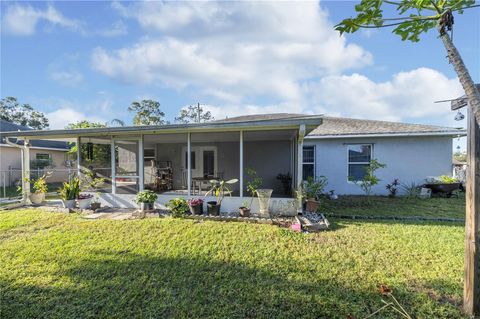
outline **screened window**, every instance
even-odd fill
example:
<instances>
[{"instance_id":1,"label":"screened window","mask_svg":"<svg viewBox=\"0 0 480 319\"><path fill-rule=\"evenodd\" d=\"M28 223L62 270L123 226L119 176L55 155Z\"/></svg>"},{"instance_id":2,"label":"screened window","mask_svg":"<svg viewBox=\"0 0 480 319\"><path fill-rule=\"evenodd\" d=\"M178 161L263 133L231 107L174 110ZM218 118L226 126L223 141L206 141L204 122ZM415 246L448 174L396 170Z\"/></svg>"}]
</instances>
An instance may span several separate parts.
<instances>
[{"instance_id":1,"label":"screened window","mask_svg":"<svg viewBox=\"0 0 480 319\"><path fill-rule=\"evenodd\" d=\"M51 158L51 154L43 153L37 153L36 155L36 159L39 160L49 161Z\"/></svg>"},{"instance_id":2,"label":"screened window","mask_svg":"<svg viewBox=\"0 0 480 319\"><path fill-rule=\"evenodd\" d=\"M365 175L366 175L366 171L370 164L372 157L372 144L356 144L354 145L348 145L348 179L351 181L357 181L362 180Z\"/></svg>"},{"instance_id":3,"label":"screened window","mask_svg":"<svg viewBox=\"0 0 480 319\"><path fill-rule=\"evenodd\" d=\"M304 146L303 149L303 170L303 180L307 180L308 176L309 177L315 178L315 146Z\"/></svg>"}]
</instances>

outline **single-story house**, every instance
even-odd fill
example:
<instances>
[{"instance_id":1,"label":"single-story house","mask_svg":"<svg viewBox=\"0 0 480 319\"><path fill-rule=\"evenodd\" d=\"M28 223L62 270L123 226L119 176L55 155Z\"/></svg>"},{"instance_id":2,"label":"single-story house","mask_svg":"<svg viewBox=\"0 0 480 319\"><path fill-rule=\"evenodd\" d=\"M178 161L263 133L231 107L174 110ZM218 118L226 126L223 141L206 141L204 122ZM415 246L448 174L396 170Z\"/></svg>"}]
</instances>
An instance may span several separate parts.
<instances>
[{"instance_id":1,"label":"single-story house","mask_svg":"<svg viewBox=\"0 0 480 319\"><path fill-rule=\"evenodd\" d=\"M59 182L65 179L69 165L67 153L70 149L70 145L66 142L46 140L32 140L30 147L30 156L29 158L32 171L39 171L41 175L44 171L44 168L57 170L48 181L50 182ZM6 143L5 138L3 138L2 133L16 131L31 131L31 128L13 123L0 119L0 146L0 186L6 185L13 186L21 181L21 148ZM23 141L19 140L18 143L19 146L23 145Z\"/></svg>"},{"instance_id":2,"label":"single-story house","mask_svg":"<svg viewBox=\"0 0 480 319\"><path fill-rule=\"evenodd\" d=\"M360 179L370 160L374 158L388 166L377 173L382 181L372 192L379 194L386 194L385 184L396 178L406 182L420 182L428 176L450 174L452 162L452 138L466 134L464 130L445 127L328 117L322 116L279 113L236 117L204 123L145 126L9 132L3 133L4 137L30 141L34 139L73 140L79 145L77 169L81 173L87 169L108 180L102 191L102 199L111 205L126 207L134 206L133 198L139 190L152 189L159 193L158 204L163 204L173 197L204 197L208 188L208 181L213 178L226 180L239 179L232 187L231 197L227 196L222 205L222 210L236 210L248 196L246 189L252 170L262 179L262 188L273 189L271 205L277 211L296 211L292 189L299 186L308 176L326 176L329 183L326 190L334 190L339 194L360 194L361 190L351 179ZM23 147L25 153L29 147ZM27 163L23 167L28 170Z\"/></svg>"}]
</instances>

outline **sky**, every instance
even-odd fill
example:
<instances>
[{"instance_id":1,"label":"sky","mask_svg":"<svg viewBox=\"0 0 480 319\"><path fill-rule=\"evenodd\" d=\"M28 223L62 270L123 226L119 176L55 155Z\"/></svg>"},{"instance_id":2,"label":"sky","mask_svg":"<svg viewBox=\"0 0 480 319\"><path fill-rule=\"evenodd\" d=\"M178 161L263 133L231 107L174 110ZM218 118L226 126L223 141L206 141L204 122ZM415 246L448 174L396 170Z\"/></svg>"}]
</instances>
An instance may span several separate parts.
<instances>
[{"instance_id":1,"label":"sky","mask_svg":"<svg viewBox=\"0 0 480 319\"><path fill-rule=\"evenodd\" d=\"M336 23L354 14L354 1L312 1L298 2L272 1L244 2L76 1L1 1L1 97L14 96L22 103L28 103L48 116L52 128L62 128L69 123L84 120L107 122L118 118L130 125L133 115L126 110L132 101L154 99L160 102L167 120L173 121L183 106L200 103L218 119L247 114L278 112L304 113L460 127L466 125L465 121L455 122L449 103L434 103L434 101L460 97L463 92L452 66L447 62L445 50L435 31L423 35L419 43L404 42L389 29L363 30L355 34L340 36L333 28ZM480 82L480 7L455 16L453 39L475 81Z\"/></svg>"}]
</instances>

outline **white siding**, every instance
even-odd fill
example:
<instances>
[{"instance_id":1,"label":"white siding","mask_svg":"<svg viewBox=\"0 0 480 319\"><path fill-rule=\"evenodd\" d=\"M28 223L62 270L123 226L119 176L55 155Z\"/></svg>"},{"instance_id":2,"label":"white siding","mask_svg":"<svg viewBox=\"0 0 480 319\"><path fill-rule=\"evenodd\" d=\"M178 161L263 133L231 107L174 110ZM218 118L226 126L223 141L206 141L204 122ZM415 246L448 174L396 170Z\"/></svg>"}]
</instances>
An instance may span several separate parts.
<instances>
[{"instance_id":1,"label":"white siding","mask_svg":"<svg viewBox=\"0 0 480 319\"><path fill-rule=\"evenodd\" d=\"M355 144L360 143L373 144L373 158L387 165L384 169L379 169L377 175L382 181L371 190L376 194L389 194L384 186L398 177L402 183L416 182L421 184L427 176L450 175L452 168L452 137L385 137L383 138L349 138L327 139L305 139L305 145L316 145L316 176L325 175L329 182L326 190L334 190L338 194L363 194L360 187L348 181L347 152L347 144Z\"/></svg>"}]
</instances>

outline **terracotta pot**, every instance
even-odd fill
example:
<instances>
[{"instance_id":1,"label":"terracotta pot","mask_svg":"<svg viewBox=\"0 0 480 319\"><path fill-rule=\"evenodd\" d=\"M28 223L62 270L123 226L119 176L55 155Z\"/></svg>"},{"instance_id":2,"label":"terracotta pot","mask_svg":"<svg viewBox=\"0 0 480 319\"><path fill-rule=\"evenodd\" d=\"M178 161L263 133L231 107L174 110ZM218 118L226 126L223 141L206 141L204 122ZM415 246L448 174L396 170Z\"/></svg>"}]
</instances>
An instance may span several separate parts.
<instances>
[{"instance_id":1,"label":"terracotta pot","mask_svg":"<svg viewBox=\"0 0 480 319\"><path fill-rule=\"evenodd\" d=\"M220 205L215 201L211 201L207 202L207 212L209 215L218 216L220 215Z\"/></svg>"},{"instance_id":2,"label":"terracotta pot","mask_svg":"<svg viewBox=\"0 0 480 319\"><path fill-rule=\"evenodd\" d=\"M30 194L30 199L33 205L34 204L38 205L45 201L45 193L40 192L37 192Z\"/></svg>"},{"instance_id":3,"label":"terracotta pot","mask_svg":"<svg viewBox=\"0 0 480 319\"><path fill-rule=\"evenodd\" d=\"M319 202L314 200L315 199L308 199L306 203L306 211L309 212L316 212L319 206Z\"/></svg>"},{"instance_id":4,"label":"terracotta pot","mask_svg":"<svg viewBox=\"0 0 480 319\"><path fill-rule=\"evenodd\" d=\"M240 217L250 217L250 212L251 210L249 208L245 207L240 207L239 210Z\"/></svg>"}]
</instances>

